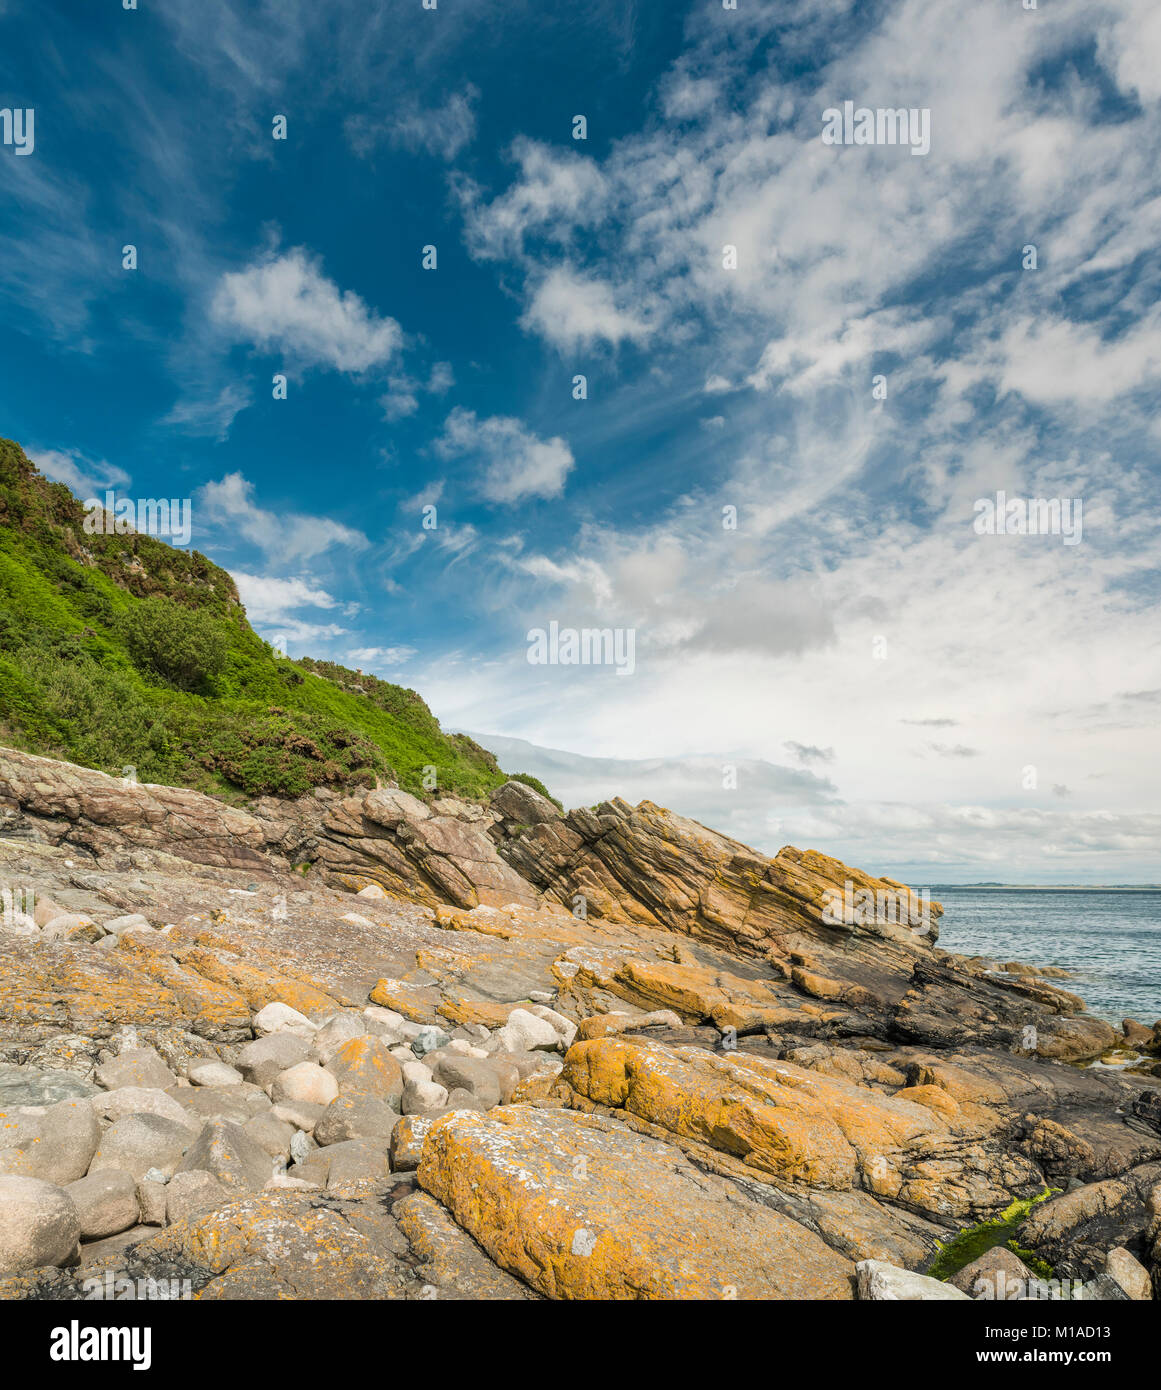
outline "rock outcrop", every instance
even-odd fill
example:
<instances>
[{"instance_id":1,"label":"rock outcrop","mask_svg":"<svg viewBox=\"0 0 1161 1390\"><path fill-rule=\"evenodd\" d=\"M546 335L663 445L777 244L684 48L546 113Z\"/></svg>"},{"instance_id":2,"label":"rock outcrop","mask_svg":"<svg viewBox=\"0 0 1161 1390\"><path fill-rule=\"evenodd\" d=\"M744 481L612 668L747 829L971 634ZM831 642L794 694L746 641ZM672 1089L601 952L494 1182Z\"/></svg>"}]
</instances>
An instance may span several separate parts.
<instances>
[{"instance_id":1,"label":"rock outcrop","mask_svg":"<svg viewBox=\"0 0 1161 1390\"><path fill-rule=\"evenodd\" d=\"M1041 970L950 955L937 944L938 904L820 854L788 847L770 858L649 803L565 814L521 782L500 787L487 807L439 798L429 805L392 788L233 807L182 789L133 786L92 771L0 751L0 880L7 888L0 942L0 1298L75 1298L84 1279L107 1271L182 1284L196 1298L954 1298L961 1291L924 1274L954 1234L1040 1196L1018 1232L1020 1245L1095 1295L1139 1299L1161 1270L1161 1100L1150 1075L1075 1065L1127 1040ZM1136 1024L1135 1045L1153 1050L1156 1032Z\"/></svg>"}]
</instances>

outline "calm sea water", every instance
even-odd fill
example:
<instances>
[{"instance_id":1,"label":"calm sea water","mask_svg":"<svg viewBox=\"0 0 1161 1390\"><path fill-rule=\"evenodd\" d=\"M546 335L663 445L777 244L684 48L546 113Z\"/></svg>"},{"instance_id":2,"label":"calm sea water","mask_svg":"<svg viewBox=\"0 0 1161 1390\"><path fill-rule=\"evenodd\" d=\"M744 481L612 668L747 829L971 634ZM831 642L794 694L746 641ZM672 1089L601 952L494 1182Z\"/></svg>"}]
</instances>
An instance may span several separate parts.
<instances>
[{"instance_id":1,"label":"calm sea water","mask_svg":"<svg viewBox=\"0 0 1161 1390\"><path fill-rule=\"evenodd\" d=\"M1058 982L1085 999L1090 1012L1119 1026L1122 1017L1131 1016L1148 1025L1161 1018L1161 890L1118 890L988 889L932 886L931 895L946 909L940 923L939 946L958 953L1063 967L1075 973L1072 980Z\"/></svg>"}]
</instances>

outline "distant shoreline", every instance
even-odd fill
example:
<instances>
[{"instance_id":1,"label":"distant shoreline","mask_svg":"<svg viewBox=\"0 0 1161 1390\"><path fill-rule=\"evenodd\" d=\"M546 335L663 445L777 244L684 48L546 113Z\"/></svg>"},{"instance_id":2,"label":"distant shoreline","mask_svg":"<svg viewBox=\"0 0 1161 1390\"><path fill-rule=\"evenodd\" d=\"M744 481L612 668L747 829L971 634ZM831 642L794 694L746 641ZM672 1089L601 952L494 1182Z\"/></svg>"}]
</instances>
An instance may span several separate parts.
<instances>
[{"instance_id":1,"label":"distant shoreline","mask_svg":"<svg viewBox=\"0 0 1161 1390\"><path fill-rule=\"evenodd\" d=\"M931 892L969 889L983 891L1037 891L1106 892L1154 892L1161 891L1161 884L1016 884L983 882L985 883L927 884Z\"/></svg>"}]
</instances>

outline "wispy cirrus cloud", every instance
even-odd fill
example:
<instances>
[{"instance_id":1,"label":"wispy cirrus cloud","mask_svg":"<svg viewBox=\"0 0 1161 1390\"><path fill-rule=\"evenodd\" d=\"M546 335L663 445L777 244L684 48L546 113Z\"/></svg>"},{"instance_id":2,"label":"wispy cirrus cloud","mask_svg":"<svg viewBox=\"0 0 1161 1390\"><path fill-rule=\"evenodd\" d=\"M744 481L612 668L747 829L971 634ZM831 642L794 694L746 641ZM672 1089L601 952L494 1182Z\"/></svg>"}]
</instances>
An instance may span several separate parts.
<instances>
[{"instance_id":1,"label":"wispy cirrus cloud","mask_svg":"<svg viewBox=\"0 0 1161 1390\"><path fill-rule=\"evenodd\" d=\"M199 521L224 528L241 536L269 555L284 561L307 560L336 547L357 551L368 549L370 542L361 532L326 517L299 513L276 512L260 507L255 500L253 484L240 473L235 472L201 486L195 499Z\"/></svg>"}]
</instances>

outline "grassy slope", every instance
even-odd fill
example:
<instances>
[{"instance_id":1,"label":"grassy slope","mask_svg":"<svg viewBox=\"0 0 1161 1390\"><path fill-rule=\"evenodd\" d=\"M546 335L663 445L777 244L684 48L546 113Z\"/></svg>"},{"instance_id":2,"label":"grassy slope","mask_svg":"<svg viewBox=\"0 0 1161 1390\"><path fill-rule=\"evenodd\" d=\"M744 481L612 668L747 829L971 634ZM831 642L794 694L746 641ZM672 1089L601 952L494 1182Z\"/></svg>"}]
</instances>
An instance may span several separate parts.
<instances>
[{"instance_id":1,"label":"grassy slope","mask_svg":"<svg viewBox=\"0 0 1161 1390\"><path fill-rule=\"evenodd\" d=\"M446 736L418 694L331 664L282 659L250 629L231 577L197 552L182 551L146 535L88 535L83 531L84 509L66 486L45 480L15 443L0 438L0 734L8 744L121 775L132 764L140 780L186 786L225 795L298 794L316 785L367 785L392 776L406 789L423 795L424 768L436 767L439 791L481 798L506 779L491 755L464 736ZM197 629L225 648L225 661L193 689L180 689L131 654L125 631L139 605L157 610L159 599L196 614Z\"/></svg>"}]
</instances>

